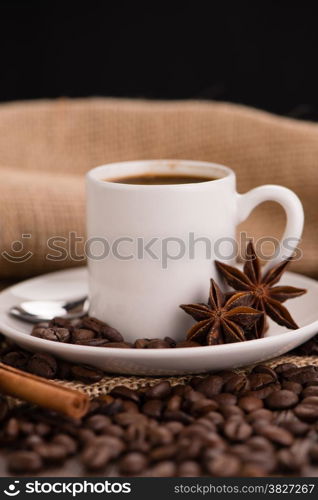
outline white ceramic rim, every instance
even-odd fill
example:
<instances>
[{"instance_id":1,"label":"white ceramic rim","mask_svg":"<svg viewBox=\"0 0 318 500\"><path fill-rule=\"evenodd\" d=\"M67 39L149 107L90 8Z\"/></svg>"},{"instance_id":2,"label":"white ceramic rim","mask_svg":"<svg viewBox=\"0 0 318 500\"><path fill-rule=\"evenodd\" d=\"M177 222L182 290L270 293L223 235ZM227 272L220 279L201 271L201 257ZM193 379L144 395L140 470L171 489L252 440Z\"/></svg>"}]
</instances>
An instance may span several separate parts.
<instances>
[{"instance_id":1,"label":"white ceramic rim","mask_svg":"<svg viewBox=\"0 0 318 500\"><path fill-rule=\"evenodd\" d=\"M150 349L114 348L106 348L91 346L85 346L62 343L58 343L61 353L66 352L74 352L72 353L82 352L99 353L100 355L102 349L107 349L109 353L118 354L123 351L125 359L144 358L160 358L164 352L168 358L175 357L177 353L186 357L202 352L207 352L212 349L214 350L221 349L225 355L227 350L231 351L233 348L233 343L217 345L174 349ZM286 336L289 338L299 335L301 333L306 333L314 328L318 330L318 319L298 329L284 332L259 339L255 339L244 342L239 342L235 344L238 353L256 345L261 349L262 344L271 343L276 337ZM40 348L49 342L54 345L58 344L53 341L41 339L21 332L16 328L6 325L5 330L9 332L11 336L10 338L18 341L21 340L25 342L27 336L29 345ZM15 285L0 292L0 302L2 295L8 294ZM306 276L302 276L305 281L317 283L317 281ZM32 279L23 281L24 284L38 278L30 278ZM65 272L65 270L52 272L55 274ZM52 273L47 273L41 277L47 276ZM295 273L286 272L286 275Z\"/></svg>"},{"instance_id":2,"label":"white ceramic rim","mask_svg":"<svg viewBox=\"0 0 318 500\"><path fill-rule=\"evenodd\" d=\"M149 191L150 190L160 191L173 190L192 190L201 186L212 185L219 185L231 179L235 179L235 174L233 170L226 166L217 163L191 160L157 159L147 160L118 162L106 164L93 168L86 174L87 180L91 181L99 186L104 185L107 189L136 191L143 190ZM151 173L163 173L194 174L208 177L208 171L210 176L214 176L218 178L197 183L153 185L128 184L112 182L111 179L123 177L127 177L130 175L139 175ZM133 174L131 171L132 167L134 170Z\"/></svg>"}]
</instances>

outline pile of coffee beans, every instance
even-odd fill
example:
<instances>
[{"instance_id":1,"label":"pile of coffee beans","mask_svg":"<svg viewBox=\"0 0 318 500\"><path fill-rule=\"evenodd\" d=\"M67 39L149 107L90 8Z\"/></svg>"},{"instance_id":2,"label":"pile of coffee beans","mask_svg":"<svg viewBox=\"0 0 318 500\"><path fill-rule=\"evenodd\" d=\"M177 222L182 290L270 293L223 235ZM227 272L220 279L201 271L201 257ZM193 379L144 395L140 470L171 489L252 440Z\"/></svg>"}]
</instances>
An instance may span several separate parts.
<instances>
[{"instance_id":1,"label":"pile of coffee beans","mask_svg":"<svg viewBox=\"0 0 318 500\"><path fill-rule=\"evenodd\" d=\"M92 401L89 413L81 420L72 420L38 408L25 405L8 410L5 399L0 399L0 412L1 424L0 437L1 449L5 450L8 469L14 474L34 474L53 466L63 466L71 457L82 464L83 474L91 473L107 475L169 477L206 476L220 477L290 475L313 476L318 474L318 368L314 366L298 367L290 363L278 365L274 370L266 366L258 365L249 374L226 371L204 377L194 377L188 384L171 386L167 380L137 391L119 385L109 394Z\"/></svg>"},{"instance_id":2,"label":"pile of coffee beans","mask_svg":"<svg viewBox=\"0 0 318 500\"><path fill-rule=\"evenodd\" d=\"M107 324L93 317L86 316L80 319L71 321L64 318L54 318L51 322L37 324L30 335L40 338L53 341L87 346L102 347L147 349L172 348L199 347L199 343L185 340L177 343L168 336L162 339L156 338L147 338L137 339L133 344L125 341L121 333Z\"/></svg>"}]
</instances>

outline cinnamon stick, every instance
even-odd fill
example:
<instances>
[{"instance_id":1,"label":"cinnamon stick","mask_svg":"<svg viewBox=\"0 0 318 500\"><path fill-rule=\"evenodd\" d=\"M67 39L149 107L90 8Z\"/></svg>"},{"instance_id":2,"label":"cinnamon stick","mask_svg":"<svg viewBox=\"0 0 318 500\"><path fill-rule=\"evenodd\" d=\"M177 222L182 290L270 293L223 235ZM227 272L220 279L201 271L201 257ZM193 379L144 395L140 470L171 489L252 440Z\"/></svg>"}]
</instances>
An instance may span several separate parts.
<instances>
[{"instance_id":1,"label":"cinnamon stick","mask_svg":"<svg viewBox=\"0 0 318 500\"><path fill-rule=\"evenodd\" d=\"M89 405L89 400L88 396L80 392L63 386L42 378L22 371L7 365L0 363L0 391L6 394L23 400L64 414L74 418L80 418L87 412Z\"/></svg>"}]
</instances>

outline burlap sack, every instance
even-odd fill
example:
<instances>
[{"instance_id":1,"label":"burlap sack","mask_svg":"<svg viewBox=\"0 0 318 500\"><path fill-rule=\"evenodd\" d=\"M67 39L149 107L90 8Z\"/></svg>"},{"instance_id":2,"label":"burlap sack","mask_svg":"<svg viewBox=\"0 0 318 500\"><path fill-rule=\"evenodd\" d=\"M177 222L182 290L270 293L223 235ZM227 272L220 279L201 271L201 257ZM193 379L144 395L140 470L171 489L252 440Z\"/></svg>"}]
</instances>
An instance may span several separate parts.
<instances>
[{"instance_id":1,"label":"burlap sack","mask_svg":"<svg viewBox=\"0 0 318 500\"><path fill-rule=\"evenodd\" d=\"M304 258L293 265L295 270L317 276L318 236L317 191L318 125L279 117L237 105L212 102L151 102L95 98L74 100L66 99L47 101L1 104L0 109L0 252L9 252L0 256L0 278L17 278L83 263L69 258L57 262L47 259L47 239L53 236L68 238L71 230L79 236L84 236L84 173L93 166L113 161L156 158L178 158L216 161L232 167L237 172L239 192L244 192L255 186L266 183L277 183L293 189L302 199L306 215L306 225L303 242ZM244 226L252 236L280 234L284 220L282 210L268 203L257 209ZM33 252L33 256L22 263L8 262L8 256L24 260L27 251ZM16 239L24 244L16 243L11 247ZM212 224L214 214L210 214Z\"/></svg>"}]
</instances>

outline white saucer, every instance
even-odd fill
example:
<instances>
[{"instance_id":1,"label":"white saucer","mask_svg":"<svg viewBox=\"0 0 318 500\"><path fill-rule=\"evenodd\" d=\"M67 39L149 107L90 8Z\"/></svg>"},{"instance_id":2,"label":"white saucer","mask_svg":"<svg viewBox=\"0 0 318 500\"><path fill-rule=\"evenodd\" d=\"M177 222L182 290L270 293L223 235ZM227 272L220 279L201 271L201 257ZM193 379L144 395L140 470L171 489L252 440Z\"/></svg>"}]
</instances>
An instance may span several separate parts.
<instances>
[{"instance_id":1,"label":"white saucer","mask_svg":"<svg viewBox=\"0 0 318 500\"><path fill-rule=\"evenodd\" d=\"M22 282L7 289L0 293L0 331L27 350L47 352L72 362L88 364L102 369L106 372L131 375L177 375L206 372L234 368L264 361L287 352L308 340L318 332L318 311L317 307L318 287L317 281L295 273L286 273L281 283L308 289L308 293L301 297L288 301L288 308L295 320L301 327L297 330L293 331L277 326L272 321L266 338L239 343L205 347L170 349L154 349L150 350L91 347L67 344L44 340L29 335L32 326L8 315L7 312L11 306L24 300L75 299L87 294L87 269L77 268L48 274Z\"/></svg>"}]
</instances>

